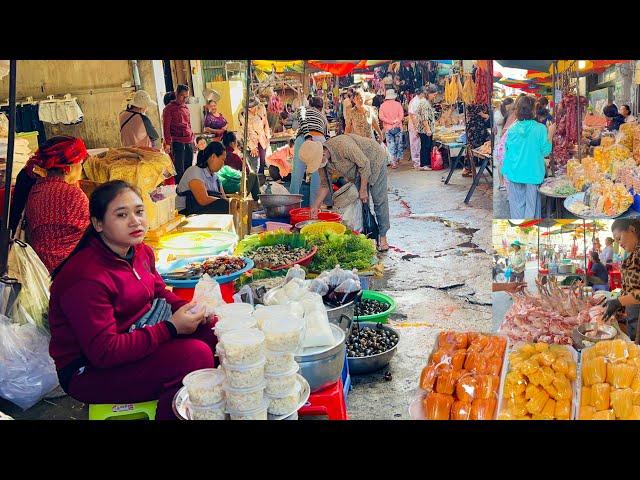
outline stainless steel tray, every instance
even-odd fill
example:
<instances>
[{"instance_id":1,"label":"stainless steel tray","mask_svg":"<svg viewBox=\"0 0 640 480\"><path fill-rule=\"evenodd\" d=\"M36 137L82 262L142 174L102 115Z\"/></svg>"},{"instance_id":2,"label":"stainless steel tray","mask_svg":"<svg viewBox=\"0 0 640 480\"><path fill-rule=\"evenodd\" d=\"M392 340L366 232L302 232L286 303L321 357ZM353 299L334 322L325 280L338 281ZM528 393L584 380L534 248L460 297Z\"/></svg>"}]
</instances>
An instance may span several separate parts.
<instances>
[{"instance_id":1,"label":"stainless steel tray","mask_svg":"<svg viewBox=\"0 0 640 480\"><path fill-rule=\"evenodd\" d=\"M277 416L268 414L268 420L285 420L297 414L298 410L303 407L307 403L311 393L309 384L306 379L299 374L297 374L297 380L301 386L300 400L295 410L292 412L285 415ZM183 387L175 394L172 405L174 413L179 420L188 420L187 411L189 401L187 387Z\"/></svg>"}]
</instances>

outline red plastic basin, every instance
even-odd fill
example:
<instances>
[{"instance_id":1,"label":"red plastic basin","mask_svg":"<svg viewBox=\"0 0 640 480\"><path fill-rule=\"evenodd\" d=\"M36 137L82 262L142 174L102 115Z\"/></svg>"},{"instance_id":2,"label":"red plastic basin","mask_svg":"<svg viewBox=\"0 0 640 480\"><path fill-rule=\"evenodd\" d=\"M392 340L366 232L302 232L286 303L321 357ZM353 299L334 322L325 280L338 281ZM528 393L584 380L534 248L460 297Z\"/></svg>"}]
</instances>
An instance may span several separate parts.
<instances>
[{"instance_id":1,"label":"red plastic basin","mask_svg":"<svg viewBox=\"0 0 640 480\"><path fill-rule=\"evenodd\" d=\"M223 283L225 284L220 284L221 293L224 301L228 303L233 303L233 296L235 292L234 286L234 282ZM174 287L172 292L184 300L191 301L193 297L195 288L176 288Z\"/></svg>"},{"instance_id":2,"label":"red plastic basin","mask_svg":"<svg viewBox=\"0 0 640 480\"><path fill-rule=\"evenodd\" d=\"M291 210L290 215L290 223L295 226L297 223L305 221L310 220L310 207L304 207ZM341 222L342 218L339 214L331 212L322 211L318 213L318 220L332 222Z\"/></svg>"}]
</instances>

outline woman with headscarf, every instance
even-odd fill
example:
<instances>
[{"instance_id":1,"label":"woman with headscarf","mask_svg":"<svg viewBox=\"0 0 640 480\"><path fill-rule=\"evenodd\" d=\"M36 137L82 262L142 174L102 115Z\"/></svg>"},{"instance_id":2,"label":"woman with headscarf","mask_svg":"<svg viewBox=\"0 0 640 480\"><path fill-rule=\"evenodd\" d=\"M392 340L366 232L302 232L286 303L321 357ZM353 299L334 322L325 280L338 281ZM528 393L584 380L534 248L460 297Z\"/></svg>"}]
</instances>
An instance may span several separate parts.
<instances>
[{"instance_id":1,"label":"woman with headscarf","mask_svg":"<svg viewBox=\"0 0 640 480\"><path fill-rule=\"evenodd\" d=\"M68 136L55 136L46 141L29 160L24 169L19 173L16 184L16 194L11 208L12 220L11 228L15 232L24 210L24 224L29 243L51 273L70 253L75 247L89 223L89 203L87 197L78 184L82 174L82 163L88 155L84 142L80 139Z\"/></svg>"}]
</instances>

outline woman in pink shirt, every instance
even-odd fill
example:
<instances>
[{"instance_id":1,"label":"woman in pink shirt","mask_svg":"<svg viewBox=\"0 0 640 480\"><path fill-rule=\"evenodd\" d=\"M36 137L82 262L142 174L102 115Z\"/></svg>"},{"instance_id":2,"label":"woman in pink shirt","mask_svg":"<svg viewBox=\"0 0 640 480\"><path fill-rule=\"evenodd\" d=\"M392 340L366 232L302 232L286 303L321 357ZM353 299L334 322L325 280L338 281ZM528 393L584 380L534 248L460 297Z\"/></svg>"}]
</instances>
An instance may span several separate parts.
<instances>
[{"instance_id":1,"label":"woman in pink shirt","mask_svg":"<svg viewBox=\"0 0 640 480\"><path fill-rule=\"evenodd\" d=\"M383 128L385 135L389 152L393 159L391 168L396 169L403 155L403 139L402 124L404 117L404 110L401 104L396 99L398 94L392 89L386 90L385 100L380 107L379 116L383 123Z\"/></svg>"}]
</instances>

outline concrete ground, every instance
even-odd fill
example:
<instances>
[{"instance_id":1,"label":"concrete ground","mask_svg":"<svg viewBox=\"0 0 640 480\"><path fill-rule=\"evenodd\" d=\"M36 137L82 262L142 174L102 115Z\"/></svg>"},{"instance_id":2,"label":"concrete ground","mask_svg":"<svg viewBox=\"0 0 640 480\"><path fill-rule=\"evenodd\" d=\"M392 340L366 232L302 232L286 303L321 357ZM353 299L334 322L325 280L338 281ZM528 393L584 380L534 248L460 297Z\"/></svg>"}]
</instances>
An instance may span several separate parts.
<instances>
[{"instance_id":1,"label":"concrete ground","mask_svg":"<svg viewBox=\"0 0 640 480\"><path fill-rule=\"evenodd\" d=\"M371 287L395 297L398 307L389 324L400 332L400 341L396 354L388 367L374 374L352 378L353 388L347 401L349 418L356 420L409 419L408 407L413 398L421 371L433 347L437 333L444 329L485 331L490 332L498 329L491 315L491 252L492 188L483 180L476 190L468 206L463 203L471 179L463 178L457 170L447 186L440 180L448 171L426 172L412 170L406 158L398 170L389 170L389 196L391 227L388 237L392 248L384 257L385 278L373 280ZM0 411L19 419L87 419L87 406L66 396L56 399L44 400L25 412L0 398ZM391 380L383 379L386 372L391 373Z\"/></svg>"},{"instance_id":2,"label":"concrete ground","mask_svg":"<svg viewBox=\"0 0 640 480\"><path fill-rule=\"evenodd\" d=\"M510 217L509 200L508 202L507 192L499 190L497 177L494 181L493 192L493 214L494 218L499 219L509 219Z\"/></svg>"}]
</instances>

